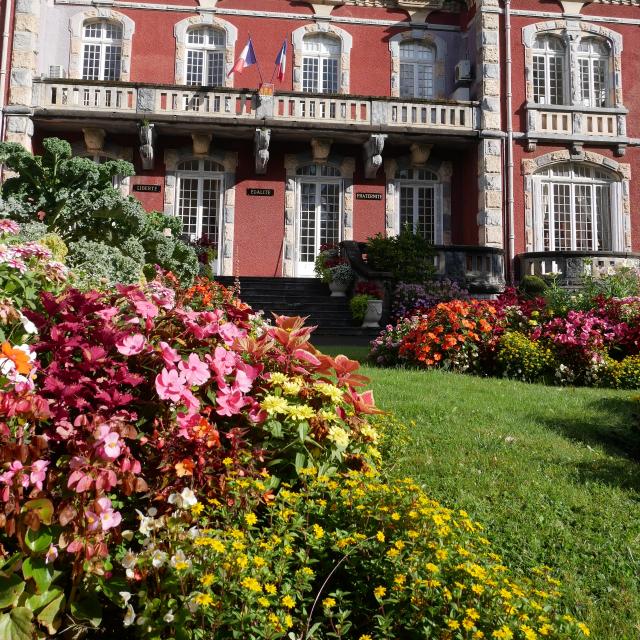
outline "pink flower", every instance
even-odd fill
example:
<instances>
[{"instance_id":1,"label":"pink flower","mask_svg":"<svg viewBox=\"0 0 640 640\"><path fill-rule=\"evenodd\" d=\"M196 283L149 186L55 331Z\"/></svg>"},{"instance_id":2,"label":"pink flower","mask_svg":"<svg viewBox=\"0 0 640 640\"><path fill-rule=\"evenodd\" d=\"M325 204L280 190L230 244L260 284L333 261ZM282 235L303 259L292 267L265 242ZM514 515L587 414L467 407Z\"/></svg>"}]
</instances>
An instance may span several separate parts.
<instances>
[{"instance_id":1,"label":"pink flower","mask_svg":"<svg viewBox=\"0 0 640 640\"><path fill-rule=\"evenodd\" d=\"M127 356L136 355L142 352L146 343L145 337L141 334L135 334L126 336L116 343L116 347L119 353Z\"/></svg>"},{"instance_id":2,"label":"pink flower","mask_svg":"<svg viewBox=\"0 0 640 640\"><path fill-rule=\"evenodd\" d=\"M207 366L200 359L197 354L193 353L189 355L187 363L181 361L178 366L180 371L190 386L194 385L198 386L204 384L211 377Z\"/></svg>"},{"instance_id":3,"label":"pink flower","mask_svg":"<svg viewBox=\"0 0 640 640\"><path fill-rule=\"evenodd\" d=\"M111 501L107 497L103 497L96 500L97 509L99 516L99 520L103 531L106 531L111 528L116 527L119 525L122 519L121 514L113 509Z\"/></svg>"},{"instance_id":4,"label":"pink flower","mask_svg":"<svg viewBox=\"0 0 640 640\"><path fill-rule=\"evenodd\" d=\"M94 512L89 510L85 510L85 516L87 523L87 531L95 531L100 525L100 517Z\"/></svg>"},{"instance_id":5,"label":"pink flower","mask_svg":"<svg viewBox=\"0 0 640 640\"><path fill-rule=\"evenodd\" d=\"M245 405L249 404L249 400L245 398L239 390L237 390L230 393L219 392L217 395L217 400L219 407L216 411L217 414L223 416L232 416L238 414Z\"/></svg>"},{"instance_id":6,"label":"pink flower","mask_svg":"<svg viewBox=\"0 0 640 640\"><path fill-rule=\"evenodd\" d=\"M161 351L161 355L164 361L166 367L172 367L174 363L180 361L180 356L176 350L170 347L166 342L162 341L159 343Z\"/></svg>"},{"instance_id":7,"label":"pink flower","mask_svg":"<svg viewBox=\"0 0 640 640\"><path fill-rule=\"evenodd\" d=\"M104 454L107 458L115 459L120 455L121 449L121 442L119 434L116 432L110 432L102 441L103 446Z\"/></svg>"},{"instance_id":8,"label":"pink flower","mask_svg":"<svg viewBox=\"0 0 640 640\"><path fill-rule=\"evenodd\" d=\"M135 300L133 303L137 313L138 313L146 320L152 319L158 315L158 307L152 303L145 299L143 300Z\"/></svg>"},{"instance_id":9,"label":"pink flower","mask_svg":"<svg viewBox=\"0 0 640 640\"><path fill-rule=\"evenodd\" d=\"M31 465L31 472L29 477L32 485L34 485L38 490L42 490L43 484L46 477L46 473L49 462L42 460L38 460Z\"/></svg>"},{"instance_id":10,"label":"pink flower","mask_svg":"<svg viewBox=\"0 0 640 640\"><path fill-rule=\"evenodd\" d=\"M49 564L53 562L57 559L58 555L58 550L56 546L52 545L51 545L48 550L45 556L45 564Z\"/></svg>"},{"instance_id":11,"label":"pink flower","mask_svg":"<svg viewBox=\"0 0 640 640\"><path fill-rule=\"evenodd\" d=\"M167 399L176 402L180 401L184 391L186 382L185 377L176 370L168 370L164 367L162 372L156 376L155 384L158 394L161 399Z\"/></svg>"},{"instance_id":12,"label":"pink flower","mask_svg":"<svg viewBox=\"0 0 640 640\"><path fill-rule=\"evenodd\" d=\"M260 371L258 367L253 367L243 362L239 362L237 367L236 378L232 389L241 391L242 393L246 393L250 390L253 383Z\"/></svg>"},{"instance_id":13,"label":"pink flower","mask_svg":"<svg viewBox=\"0 0 640 640\"><path fill-rule=\"evenodd\" d=\"M234 341L238 338L244 337L246 335L246 331L239 328L232 322L227 322L219 327L219 334L225 343L229 346L233 345Z\"/></svg>"},{"instance_id":14,"label":"pink flower","mask_svg":"<svg viewBox=\"0 0 640 640\"><path fill-rule=\"evenodd\" d=\"M20 230L20 225L12 220L6 219L0 219L0 233L13 234L17 234Z\"/></svg>"}]
</instances>

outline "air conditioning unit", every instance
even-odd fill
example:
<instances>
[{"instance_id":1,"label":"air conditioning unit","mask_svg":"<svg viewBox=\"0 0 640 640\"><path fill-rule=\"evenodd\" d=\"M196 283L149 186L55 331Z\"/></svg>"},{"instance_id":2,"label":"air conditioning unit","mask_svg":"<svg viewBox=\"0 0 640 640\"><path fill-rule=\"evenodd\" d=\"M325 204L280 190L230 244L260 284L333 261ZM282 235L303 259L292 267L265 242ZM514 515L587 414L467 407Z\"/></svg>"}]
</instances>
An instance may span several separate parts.
<instances>
[{"instance_id":1,"label":"air conditioning unit","mask_svg":"<svg viewBox=\"0 0 640 640\"><path fill-rule=\"evenodd\" d=\"M48 77L54 79L62 79L66 77L66 72L65 68L61 65L50 65L49 68Z\"/></svg>"},{"instance_id":2,"label":"air conditioning unit","mask_svg":"<svg viewBox=\"0 0 640 640\"><path fill-rule=\"evenodd\" d=\"M455 82L468 82L472 81L472 77L471 64L470 60L462 60L455 66Z\"/></svg>"}]
</instances>

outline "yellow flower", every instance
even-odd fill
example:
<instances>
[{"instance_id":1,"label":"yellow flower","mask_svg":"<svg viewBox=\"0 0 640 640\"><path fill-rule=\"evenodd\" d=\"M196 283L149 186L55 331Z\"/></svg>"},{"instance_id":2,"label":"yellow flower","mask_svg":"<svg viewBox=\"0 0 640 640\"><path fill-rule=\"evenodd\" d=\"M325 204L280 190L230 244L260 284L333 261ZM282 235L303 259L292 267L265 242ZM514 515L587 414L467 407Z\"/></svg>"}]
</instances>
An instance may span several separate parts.
<instances>
[{"instance_id":1,"label":"yellow flower","mask_svg":"<svg viewBox=\"0 0 640 640\"><path fill-rule=\"evenodd\" d=\"M312 528L315 536L317 539L321 539L323 537L325 533L322 527L317 524L314 524Z\"/></svg>"},{"instance_id":2,"label":"yellow flower","mask_svg":"<svg viewBox=\"0 0 640 640\"><path fill-rule=\"evenodd\" d=\"M343 397L343 391L334 385L328 383L320 382L314 383L314 387L318 392L327 397L330 398L333 404L338 404L342 401Z\"/></svg>"},{"instance_id":3,"label":"yellow flower","mask_svg":"<svg viewBox=\"0 0 640 640\"><path fill-rule=\"evenodd\" d=\"M213 583L215 578L214 575L210 574L205 574L200 580L204 587L205 586L209 586Z\"/></svg>"},{"instance_id":4,"label":"yellow flower","mask_svg":"<svg viewBox=\"0 0 640 640\"><path fill-rule=\"evenodd\" d=\"M179 561L175 563L175 568L177 571L181 571L186 570L189 566L190 565L186 562L182 561Z\"/></svg>"},{"instance_id":5,"label":"yellow flower","mask_svg":"<svg viewBox=\"0 0 640 640\"><path fill-rule=\"evenodd\" d=\"M553 631L553 627L545 622L538 630L540 635L545 636L549 636L552 631Z\"/></svg>"},{"instance_id":6,"label":"yellow flower","mask_svg":"<svg viewBox=\"0 0 640 640\"><path fill-rule=\"evenodd\" d=\"M336 605L336 600L333 598L328 597L328 598L323 599L322 603L324 608L330 609Z\"/></svg>"},{"instance_id":7,"label":"yellow flower","mask_svg":"<svg viewBox=\"0 0 640 640\"><path fill-rule=\"evenodd\" d=\"M274 595L277 593L277 589L274 585L270 583L266 583L264 586L264 591L270 595Z\"/></svg>"},{"instance_id":8,"label":"yellow flower","mask_svg":"<svg viewBox=\"0 0 640 640\"><path fill-rule=\"evenodd\" d=\"M345 430L338 426L334 425L328 430L327 438L335 444L339 448L346 448L349 444L349 436Z\"/></svg>"},{"instance_id":9,"label":"yellow flower","mask_svg":"<svg viewBox=\"0 0 640 640\"><path fill-rule=\"evenodd\" d=\"M521 631L522 631L526 640L536 640L538 637L537 633L531 627L526 625L522 625L521 627Z\"/></svg>"},{"instance_id":10,"label":"yellow flower","mask_svg":"<svg viewBox=\"0 0 640 640\"><path fill-rule=\"evenodd\" d=\"M229 466L233 465L233 459L229 457L225 457L222 462L225 466Z\"/></svg>"},{"instance_id":11,"label":"yellow flower","mask_svg":"<svg viewBox=\"0 0 640 640\"><path fill-rule=\"evenodd\" d=\"M390 558L394 558L400 555L400 553L396 548L392 548L388 550L386 555Z\"/></svg>"},{"instance_id":12,"label":"yellow flower","mask_svg":"<svg viewBox=\"0 0 640 640\"><path fill-rule=\"evenodd\" d=\"M580 622L577 625L581 632L586 636L590 636L590 630L584 623Z\"/></svg>"},{"instance_id":13,"label":"yellow flower","mask_svg":"<svg viewBox=\"0 0 640 640\"><path fill-rule=\"evenodd\" d=\"M262 587L258 581L254 578L250 577L246 577L241 581L241 585L245 588L249 590L254 592L261 593L262 591Z\"/></svg>"},{"instance_id":14,"label":"yellow flower","mask_svg":"<svg viewBox=\"0 0 640 640\"><path fill-rule=\"evenodd\" d=\"M399 513L395 512L391 514L391 519L395 521L401 520L400 519L401 517Z\"/></svg>"},{"instance_id":15,"label":"yellow flower","mask_svg":"<svg viewBox=\"0 0 640 640\"><path fill-rule=\"evenodd\" d=\"M383 586L379 586L374 589L374 595L378 600L386 595L386 588Z\"/></svg>"},{"instance_id":16,"label":"yellow flower","mask_svg":"<svg viewBox=\"0 0 640 640\"><path fill-rule=\"evenodd\" d=\"M376 537L379 542L385 542L385 536L383 531L379 531L376 533Z\"/></svg>"},{"instance_id":17,"label":"yellow flower","mask_svg":"<svg viewBox=\"0 0 640 640\"><path fill-rule=\"evenodd\" d=\"M369 634L364 634L359 637L359 640L373 640L372 636L368 635Z\"/></svg>"},{"instance_id":18,"label":"yellow flower","mask_svg":"<svg viewBox=\"0 0 640 640\"><path fill-rule=\"evenodd\" d=\"M463 626L465 630L472 630L474 626L474 621L469 618L465 618L462 623L462 627Z\"/></svg>"},{"instance_id":19,"label":"yellow flower","mask_svg":"<svg viewBox=\"0 0 640 640\"><path fill-rule=\"evenodd\" d=\"M260 556L256 556L253 558L253 562L256 567L262 567L266 565L266 561Z\"/></svg>"},{"instance_id":20,"label":"yellow flower","mask_svg":"<svg viewBox=\"0 0 640 640\"><path fill-rule=\"evenodd\" d=\"M200 503L199 502L197 503L191 507L191 512L196 516L201 514L204 509L204 506Z\"/></svg>"},{"instance_id":21,"label":"yellow flower","mask_svg":"<svg viewBox=\"0 0 640 640\"><path fill-rule=\"evenodd\" d=\"M492 637L502 640L513 640L513 634L511 630L507 626L503 626L502 628L493 632Z\"/></svg>"},{"instance_id":22,"label":"yellow flower","mask_svg":"<svg viewBox=\"0 0 640 640\"><path fill-rule=\"evenodd\" d=\"M290 405L286 408L285 412L288 416L294 420L308 420L314 417L316 414L315 410L311 407L307 405Z\"/></svg>"},{"instance_id":23,"label":"yellow flower","mask_svg":"<svg viewBox=\"0 0 640 640\"><path fill-rule=\"evenodd\" d=\"M444 549L441 549L437 550L435 555L438 560L446 560L448 556L448 551Z\"/></svg>"},{"instance_id":24,"label":"yellow flower","mask_svg":"<svg viewBox=\"0 0 640 640\"><path fill-rule=\"evenodd\" d=\"M440 571L438 566L432 563L427 563L425 566L426 570L432 573L437 573Z\"/></svg>"},{"instance_id":25,"label":"yellow flower","mask_svg":"<svg viewBox=\"0 0 640 640\"><path fill-rule=\"evenodd\" d=\"M286 395L293 396L297 396L300 392L302 388L302 384L298 382L294 381L288 381L283 383L283 390Z\"/></svg>"},{"instance_id":26,"label":"yellow flower","mask_svg":"<svg viewBox=\"0 0 640 640\"><path fill-rule=\"evenodd\" d=\"M458 621L454 620L449 620L447 623L447 624L449 628L454 630L459 628L460 627L460 623Z\"/></svg>"},{"instance_id":27,"label":"yellow flower","mask_svg":"<svg viewBox=\"0 0 640 640\"><path fill-rule=\"evenodd\" d=\"M247 513L249 514L245 514L244 518L246 523L250 526L252 526L256 524L257 523L257 519L256 515L252 513Z\"/></svg>"},{"instance_id":28,"label":"yellow flower","mask_svg":"<svg viewBox=\"0 0 640 640\"><path fill-rule=\"evenodd\" d=\"M274 415L280 413L284 413L288 410L289 405L286 399L279 396L267 395L261 403L261 408L265 410L269 415Z\"/></svg>"},{"instance_id":29,"label":"yellow flower","mask_svg":"<svg viewBox=\"0 0 640 640\"><path fill-rule=\"evenodd\" d=\"M483 632L478 630L474 632L473 636L472 636L474 640L479 640L484 638L485 637Z\"/></svg>"},{"instance_id":30,"label":"yellow flower","mask_svg":"<svg viewBox=\"0 0 640 640\"><path fill-rule=\"evenodd\" d=\"M290 628L293 624L293 619L291 615L287 614L286 614L284 618L284 624L286 628Z\"/></svg>"},{"instance_id":31,"label":"yellow flower","mask_svg":"<svg viewBox=\"0 0 640 640\"><path fill-rule=\"evenodd\" d=\"M281 599L281 603L284 607L289 608L293 608L295 605L295 600L290 595L286 595Z\"/></svg>"},{"instance_id":32,"label":"yellow flower","mask_svg":"<svg viewBox=\"0 0 640 640\"><path fill-rule=\"evenodd\" d=\"M213 598L208 594L199 594L195 596L194 601L197 604L201 606L206 607L210 606L213 602Z\"/></svg>"},{"instance_id":33,"label":"yellow flower","mask_svg":"<svg viewBox=\"0 0 640 640\"><path fill-rule=\"evenodd\" d=\"M269 601L266 597L262 596L256 601L263 607L268 607L270 606L270 602Z\"/></svg>"},{"instance_id":34,"label":"yellow flower","mask_svg":"<svg viewBox=\"0 0 640 640\"><path fill-rule=\"evenodd\" d=\"M279 372L271 372L269 375L269 380L272 384L277 385L282 385L290 379L284 374Z\"/></svg>"}]
</instances>

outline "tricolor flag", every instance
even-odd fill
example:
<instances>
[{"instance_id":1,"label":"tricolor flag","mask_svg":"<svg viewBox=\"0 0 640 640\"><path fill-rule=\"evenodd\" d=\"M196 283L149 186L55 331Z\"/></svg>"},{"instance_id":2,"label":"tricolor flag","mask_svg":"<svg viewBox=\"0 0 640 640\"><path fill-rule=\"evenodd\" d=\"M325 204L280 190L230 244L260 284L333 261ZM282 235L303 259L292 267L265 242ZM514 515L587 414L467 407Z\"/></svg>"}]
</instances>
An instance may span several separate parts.
<instances>
[{"instance_id":1,"label":"tricolor flag","mask_svg":"<svg viewBox=\"0 0 640 640\"><path fill-rule=\"evenodd\" d=\"M235 72L240 73L246 68L257 63L257 60L251 39L250 37L240 56L228 74L228 76Z\"/></svg>"},{"instance_id":2,"label":"tricolor flag","mask_svg":"<svg viewBox=\"0 0 640 640\"><path fill-rule=\"evenodd\" d=\"M286 57L287 43L285 39L275 61L276 67L276 76L278 80L282 82L285 76L287 59Z\"/></svg>"}]
</instances>

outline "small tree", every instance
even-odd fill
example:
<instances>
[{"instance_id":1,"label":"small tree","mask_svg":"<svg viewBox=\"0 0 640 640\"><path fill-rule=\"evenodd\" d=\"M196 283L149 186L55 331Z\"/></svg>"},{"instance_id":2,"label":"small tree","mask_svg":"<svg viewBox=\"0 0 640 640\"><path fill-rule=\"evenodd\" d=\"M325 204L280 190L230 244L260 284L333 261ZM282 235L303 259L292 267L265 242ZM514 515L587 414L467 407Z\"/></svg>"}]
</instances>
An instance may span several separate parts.
<instances>
[{"instance_id":1,"label":"small tree","mask_svg":"<svg viewBox=\"0 0 640 640\"><path fill-rule=\"evenodd\" d=\"M0 143L0 162L17 174L0 186L0 215L22 222L41 221L49 232L57 233L69 246L69 264L86 273L113 281L131 282L139 279L144 272L151 272L156 264L172 272L185 284L191 283L198 270L197 258L192 248L180 239L181 223L177 218L157 212L147 214L138 199L123 195L113 185L114 176L128 177L135 173L132 163L119 160L98 164L86 158L73 157L70 144L56 137L43 140L44 153L40 156L33 155L16 143ZM171 236L165 235L164 229L171 229Z\"/></svg>"}]
</instances>

